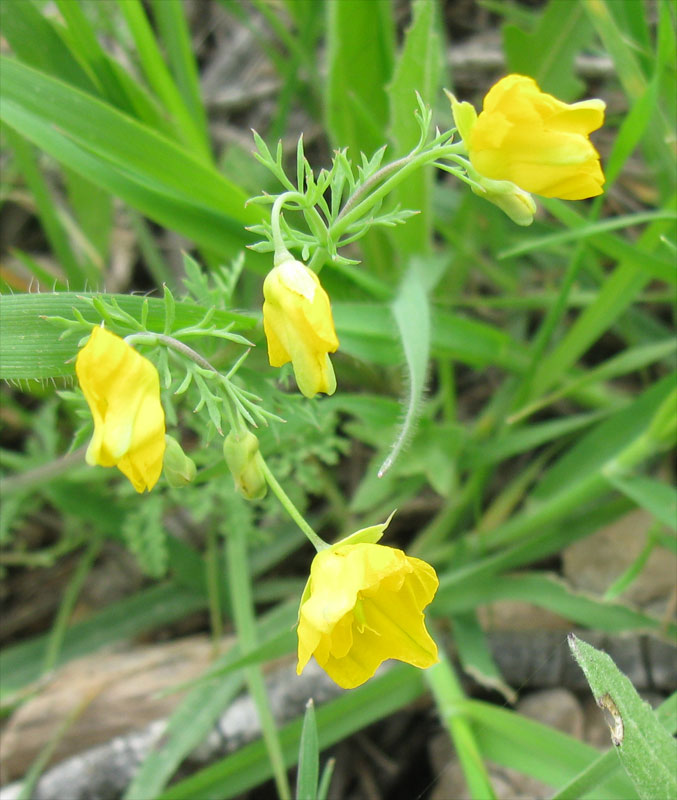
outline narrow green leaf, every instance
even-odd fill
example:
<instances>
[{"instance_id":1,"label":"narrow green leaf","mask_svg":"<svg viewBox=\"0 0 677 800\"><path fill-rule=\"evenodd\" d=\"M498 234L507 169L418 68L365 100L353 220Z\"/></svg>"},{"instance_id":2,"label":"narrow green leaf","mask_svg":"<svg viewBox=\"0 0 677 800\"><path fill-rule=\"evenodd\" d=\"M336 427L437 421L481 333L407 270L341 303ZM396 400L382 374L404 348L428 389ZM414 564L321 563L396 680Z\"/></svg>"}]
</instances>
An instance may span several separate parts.
<instances>
[{"instance_id":1,"label":"narrow green leaf","mask_svg":"<svg viewBox=\"0 0 677 800\"><path fill-rule=\"evenodd\" d=\"M520 372L526 364L525 351L509 334L489 324L433 308L431 330L431 344L432 354L441 358L449 358L476 366L495 364L510 371ZM383 304L338 302L331 304L343 351L362 359L380 364L396 365L401 363L400 355L394 344L397 339L396 329L387 307Z\"/></svg>"},{"instance_id":2,"label":"narrow green leaf","mask_svg":"<svg viewBox=\"0 0 677 800\"><path fill-rule=\"evenodd\" d=\"M631 255L624 253L621 261L602 286L596 301L584 310L549 354L543 358L536 370L533 382L533 394L537 395L550 387L626 310L650 280L651 276L638 251L654 247L658 244L661 235L670 228L663 221L654 221L644 232L639 240L639 245ZM627 248L631 251L633 246L627 242Z\"/></svg>"},{"instance_id":3,"label":"narrow green leaf","mask_svg":"<svg viewBox=\"0 0 677 800\"><path fill-rule=\"evenodd\" d=\"M609 483L643 508L650 512L655 518L672 530L677 531L677 491L675 487L651 478L638 475L634 476L627 476L615 474L605 476Z\"/></svg>"},{"instance_id":4,"label":"narrow green leaf","mask_svg":"<svg viewBox=\"0 0 677 800\"><path fill-rule=\"evenodd\" d=\"M199 132L204 143L208 142L207 122L205 108L202 100L197 67L184 7L179 0L153 0L153 14L159 28L176 83L184 104L191 116L194 125Z\"/></svg>"},{"instance_id":5,"label":"narrow green leaf","mask_svg":"<svg viewBox=\"0 0 677 800\"><path fill-rule=\"evenodd\" d=\"M244 678L237 665L242 663L242 649L237 643L210 666L204 675L197 679L194 686L173 712L164 733L162 746L148 754L125 793L124 800L145 800L150 797L156 797L165 787L183 760L207 735L224 709L243 688ZM289 606L279 606L259 619L258 633L264 643L275 638L281 628L289 628L293 623L296 609ZM212 676L208 683L204 682L208 674Z\"/></svg>"},{"instance_id":6,"label":"narrow green leaf","mask_svg":"<svg viewBox=\"0 0 677 800\"><path fill-rule=\"evenodd\" d=\"M96 268L96 274L103 274L108 261L113 222L113 199L109 193L72 170L64 167L63 172L69 201L74 213L74 223L79 229L73 234L73 238L83 251L83 257ZM91 265L88 270L93 271ZM94 285L89 285L90 290ZM71 289L77 288L71 285Z\"/></svg>"},{"instance_id":7,"label":"narrow green leaf","mask_svg":"<svg viewBox=\"0 0 677 800\"><path fill-rule=\"evenodd\" d=\"M440 662L425 670L424 675L433 695L442 721L448 730L461 763L470 794L473 800L494 800L495 795L484 764L481 751L476 742L473 730L462 710L466 699L452 666L448 660L444 651L439 649Z\"/></svg>"},{"instance_id":8,"label":"narrow green leaf","mask_svg":"<svg viewBox=\"0 0 677 800\"><path fill-rule=\"evenodd\" d=\"M604 711L613 744L625 769L642 800L657 800L677 796L677 744L660 723L648 704L641 700L628 678L620 672L609 656L570 634L569 645L573 655L584 673L597 703Z\"/></svg>"},{"instance_id":9,"label":"narrow green leaf","mask_svg":"<svg viewBox=\"0 0 677 800\"><path fill-rule=\"evenodd\" d=\"M534 499L539 502L557 494L568 486L573 485L588 477L598 474L605 464L613 459L631 442L648 428L654 415L674 387L674 380L670 375L652 385L629 405L599 423L562 456L548 472L533 493Z\"/></svg>"},{"instance_id":10,"label":"narrow green leaf","mask_svg":"<svg viewBox=\"0 0 677 800\"><path fill-rule=\"evenodd\" d=\"M101 323L101 317L84 298L98 297L92 293L61 292L57 293L0 295L0 380L41 379L73 375L78 338L74 336L59 341L60 328L43 317L53 316L74 319L74 309L93 325ZM146 298L136 295L105 295L108 300L115 299L123 310L140 320L144 302L148 303L147 323L151 331L162 333L164 328L165 310L164 301L158 298ZM209 310L184 299L176 308L175 324L184 327L198 323ZM253 317L217 310L211 320L222 327L234 323L241 328L252 327L256 322Z\"/></svg>"},{"instance_id":11,"label":"narrow green leaf","mask_svg":"<svg viewBox=\"0 0 677 800\"><path fill-rule=\"evenodd\" d=\"M244 192L220 174L168 139L109 105L20 63L3 57L0 115L3 120L47 152L96 184L119 196L152 218L185 234L216 251L234 254L254 238L241 227L261 220L263 212L258 206L243 207L247 198Z\"/></svg>"},{"instance_id":12,"label":"narrow green leaf","mask_svg":"<svg viewBox=\"0 0 677 800\"><path fill-rule=\"evenodd\" d=\"M319 763L318 734L313 699L307 701L300 743L300 747L297 778L296 796L297 800L315 800L318 792Z\"/></svg>"},{"instance_id":13,"label":"narrow green leaf","mask_svg":"<svg viewBox=\"0 0 677 800\"><path fill-rule=\"evenodd\" d=\"M658 532L655 528L651 528L647 534L645 543L639 554L623 573L608 587L603 597L604 601L613 601L627 589L639 575L643 569L654 548L658 543Z\"/></svg>"},{"instance_id":14,"label":"narrow green leaf","mask_svg":"<svg viewBox=\"0 0 677 800\"><path fill-rule=\"evenodd\" d=\"M80 3L73 0L57 0L57 5L67 27L63 32L63 37L76 57L83 61L100 88L101 97L123 112L135 117L168 136L174 138L174 131L170 121L156 99L150 96L145 88L123 69L100 45L96 33Z\"/></svg>"},{"instance_id":15,"label":"narrow green leaf","mask_svg":"<svg viewBox=\"0 0 677 800\"><path fill-rule=\"evenodd\" d=\"M32 145L11 129L7 129L5 134L15 154L17 161L35 201L40 221L53 252L62 270L67 283L74 289L84 288L88 281L97 287L100 276L90 271L84 272L75 256L67 233L57 212L57 206L37 165Z\"/></svg>"},{"instance_id":16,"label":"narrow green leaf","mask_svg":"<svg viewBox=\"0 0 677 800\"><path fill-rule=\"evenodd\" d=\"M637 57L630 41L619 27L606 0L582 0L581 6L594 26L605 47L612 57L620 80L627 95L632 101L636 101L643 93L646 87L646 79L638 62Z\"/></svg>"},{"instance_id":17,"label":"narrow green leaf","mask_svg":"<svg viewBox=\"0 0 677 800\"><path fill-rule=\"evenodd\" d=\"M539 251L571 241L592 238L591 244L609 255L619 257L626 256L635 263L642 258L644 271L650 272L656 278L672 283L677 282L677 270L674 263L666 259L662 259L650 253L630 254L631 244L615 237L600 237L599 234L618 229L627 228L649 222L664 220L677 221L677 213L671 209L665 209L612 218L598 222L584 222L582 217L568 215L567 222L575 222L570 230L560 231L540 237L533 237L517 246L502 251L497 255L501 259L512 257L536 250Z\"/></svg>"},{"instance_id":18,"label":"narrow green leaf","mask_svg":"<svg viewBox=\"0 0 677 800\"><path fill-rule=\"evenodd\" d=\"M581 592L575 591L556 576L545 573L532 572L518 575L495 575L473 581L472 585L466 583L449 586L444 579L431 610L433 614L466 613L480 605L485 605L503 599L518 600L545 608L581 625L611 633L618 633L631 630L660 632L662 625L661 620L627 607L620 603L611 603Z\"/></svg>"},{"instance_id":19,"label":"narrow green leaf","mask_svg":"<svg viewBox=\"0 0 677 800\"><path fill-rule=\"evenodd\" d=\"M668 338L624 350L617 355L605 361L598 366L563 384L561 388L543 397L511 416L508 421L510 425L536 411L567 396L573 391L596 381L606 381L641 369L656 361L667 360L673 365L677 342L674 338Z\"/></svg>"},{"instance_id":20,"label":"narrow green leaf","mask_svg":"<svg viewBox=\"0 0 677 800\"><path fill-rule=\"evenodd\" d=\"M421 695L423 687L420 671L406 665L398 665L353 691L345 693L317 710L317 719L320 751L372 722L386 717L394 711L403 707ZM155 800L193 800L198 797L202 800L227 800L260 783L271 775L271 768L263 742L259 740L188 778L172 786ZM297 760L303 719L299 717L279 730L286 766L291 766Z\"/></svg>"},{"instance_id":21,"label":"narrow green leaf","mask_svg":"<svg viewBox=\"0 0 677 800\"><path fill-rule=\"evenodd\" d=\"M469 701L463 705L462 710L471 720L481 749L487 758L497 763L533 777L554 787L570 780L597 758L598 752L595 748L553 728L514 712L482 701ZM611 792L600 793L594 800L632 799L632 786L623 775L615 775L610 784Z\"/></svg>"},{"instance_id":22,"label":"narrow green leaf","mask_svg":"<svg viewBox=\"0 0 677 800\"><path fill-rule=\"evenodd\" d=\"M574 58L592 37L593 29L579 3L553 2L546 4L533 31L525 32L515 25L507 24L503 26L503 42L508 64L508 71L532 76L543 90L567 101L576 100L584 89L584 83L574 74Z\"/></svg>"},{"instance_id":23,"label":"narrow green leaf","mask_svg":"<svg viewBox=\"0 0 677 800\"><path fill-rule=\"evenodd\" d=\"M606 412L594 412L583 414L574 414L541 423L537 423L515 430L510 430L481 445L470 454L470 460L473 465L496 463L517 454L531 450L541 445L586 428L606 416Z\"/></svg>"},{"instance_id":24,"label":"narrow green leaf","mask_svg":"<svg viewBox=\"0 0 677 800\"><path fill-rule=\"evenodd\" d=\"M176 122L180 138L188 147L192 154L208 165L211 161L205 129L201 129L181 95L168 70L143 6L140 0L118 0L118 7L122 13L133 37L141 64L147 80ZM178 24L176 18L173 24Z\"/></svg>"},{"instance_id":25,"label":"narrow green leaf","mask_svg":"<svg viewBox=\"0 0 677 800\"><path fill-rule=\"evenodd\" d=\"M420 128L414 116L417 106L416 95L417 91L425 104L433 107L438 92L442 58L441 42L437 27L437 5L426 0L416 0L412 6L413 21L405 34L404 44L396 64L392 81L387 88L390 101L390 135L395 144L392 157L397 158L407 153L417 144L420 134ZM412 253L425 253L430 249L432 222L432 187L434 176L432 169L422 169L405 180L394 194L394 201L404 208L410 208L420 212L404 225L396 227L392 231L396 251L405 255Z\"/></svg>"},{"instance_id":26,"label":"narrow green leaf","mask_svg":"<svg viewBox=\"0 0 677 800\"><path fill-rule=\"evenodd\" d=\"M453 626L454 642L458 651L458 656L464 671L482 686L495 690L501 693L510 704L517 701L517 694L503 679L495 662L487 641L486 636L478 620L476 612L473 608L465 612L453 614Z\"/></svg>"},{"instance_id":27,"label":"narrow green leaf","mask_svg":"<svg viewBox=\"0 0 677 800\"><path fill-rule=\"evenodd\" d=\"M345 0L327 3L327 78L326 99L327 125L334 147L349 147L349 154L354 164L359 162L360 151L369 156L383 145L383 134L388 122L388 99L384 88L391 76L393 64L394 27L390 0Z\"/></svg>"},{"instance_id":28,"label":"narrow green leaf","mask_svg":"<svg viewBox=\"0 0 677 800\"><path fill-rule=\"evenodd\" d=\"M15 54L24 62L91 94L98 94L98 87L63 41L58 30L64 30L40 13L31 0L2 0L2 25L3 33Z\"/></svg>"}]
</instances>

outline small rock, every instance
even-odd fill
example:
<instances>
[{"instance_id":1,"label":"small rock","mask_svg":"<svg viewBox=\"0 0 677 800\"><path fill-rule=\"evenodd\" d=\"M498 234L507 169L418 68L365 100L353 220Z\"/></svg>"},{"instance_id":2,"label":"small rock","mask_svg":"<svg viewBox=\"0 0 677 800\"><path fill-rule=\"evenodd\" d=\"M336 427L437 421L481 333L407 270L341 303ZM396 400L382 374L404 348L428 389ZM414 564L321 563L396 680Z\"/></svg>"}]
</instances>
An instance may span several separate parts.
<instances>
[{"instance_id":1,"label":"small rock","mask_svg":"<svg viewBox=\"0 0 677 800\"><path fill-rule=\"evenodd\" d=\"M579 739L583 738L584 726L584 714L580 703L573 693L565 689L556 688L537 691L529 694L520 700L517 705L517 711L532 719Z\"/></svg>"},{"instance_id":2,"label":"small rock","mask_svg":"<svg viewBox=\"0 0 677 800\"><path fill-rule=\"evenodd\" d=\"M602 595L624 571L636 560L645 544L647 531L653 523L653 517L642 509L627 514L612 524L583 539L572 544L563 551L563 565L564 575L573 587ZM638 576L620 598L643 607L660 599L665 604L674 588L677 571L677 557L662 547L656 547L651 553L647 562Z\"/></svg>"}]
</instances>

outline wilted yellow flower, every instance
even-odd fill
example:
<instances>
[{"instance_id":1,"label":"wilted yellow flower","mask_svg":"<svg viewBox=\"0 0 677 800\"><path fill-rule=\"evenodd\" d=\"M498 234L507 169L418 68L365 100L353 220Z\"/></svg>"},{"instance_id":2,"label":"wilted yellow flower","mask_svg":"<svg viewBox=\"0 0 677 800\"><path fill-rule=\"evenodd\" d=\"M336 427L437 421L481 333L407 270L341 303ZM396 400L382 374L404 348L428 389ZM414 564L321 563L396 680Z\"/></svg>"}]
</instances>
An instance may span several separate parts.
<instances>
[{"instance_id":1,"label":"wilted yellow flower","mask_svg":"<svg viewBox=\"0 0 677 800\"><path fill-rule=\"evenodd\" d=\"M548 197L576 200L601 195L604 178L598 154L588 137L589 133L599 128L604 122L605 103L598 98L571 104L567 104L540 90L534 79L522 75L512 74L502 79L491 88L484 100L482 112L478 116L470 103L460 103L452 97L452 107L456 123L474 168L487 178L511 181L525 191Z\"/></svg>"},{"instance_id":2,"label":"wilted yellow flower","mask_svg":"<svg viewBox=\"0 0 677 800\"><path fill-rule=\"evenodd\" d=\"M291 361L298 386L303 395L311 398L320 391L332 395L337 387L333 368L328 354L336 351L339 345L336 335L328 295L322 287L316 274L299 261L290 258L272 269L264 281L263 290L265 300L263 310L264 331L267 339L270 366L279 367Z\"/></svg>"},{"instance_id":3,"label":"wilted yellow flower","mask_svg":"<svg viewBox=\"0 0 677 800\"><path fill-rule=\"evenodd\" d=\"M434 569L424 561L408 556L401 550L373 543L382 534L385 524L360 531L315 556L299 610L297 674L301 674L312 655L332 679L343 688L355 688L369 679L384 660L393 658L424 669L438 661L437 647L425 627L423 610L431 601L439 585Z\"/></svg>"},{"instance_id":4,"label":"wilted yellow flower","mask_svg":"<svg viewBox=\"0 0 677 800\"><path fill-rule=\"evenodd\" d=\"M138 493L152 489L161 474L165 449L165 417L160 401L159 375L154 365L118 336L101 327L94 327L87 343L79 353L76 362L76 374L94 420L94 433L86 454L86 460L89 465L117 466L130 481Z\"/></svg>"}]
</instances>

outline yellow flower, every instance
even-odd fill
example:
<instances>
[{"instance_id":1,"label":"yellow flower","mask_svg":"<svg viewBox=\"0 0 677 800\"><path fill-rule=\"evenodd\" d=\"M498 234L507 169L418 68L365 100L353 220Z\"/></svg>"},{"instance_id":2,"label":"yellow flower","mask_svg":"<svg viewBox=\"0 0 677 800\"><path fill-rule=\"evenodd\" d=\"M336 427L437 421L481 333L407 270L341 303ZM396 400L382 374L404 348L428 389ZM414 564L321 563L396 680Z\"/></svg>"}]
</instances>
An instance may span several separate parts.
<instances>
[{"instance_id":1,"label":"yellow flower","mask_svg":"<svg viewBox=\"0 0 677 800\"><path fill-rule=\"evenodd\" d=\"M76 373L94 420L94 433L86 454L86 460L89 465L116 466L130 481L138 493L152 489L161 474L165 449L165 417L160 401L159 375L154 365L118 336L101 327L94 327L87 343L79 353L76 362Z\"/></svg>"},{"instance_id":2,"label":"yellow flower","mask_svg":"<svg viewBox=\"0 0 677 800\"><path fill-rule=\"evenodd\" d=\"M540 90L535 81L529 77L513 74L497 82L485 97L482 112L478 115L469 103L460 103L452 97L452 108L459 132L468 150L472 166L487 178L510 181L526 191L548 197L576 200L601 195L604 178L597 152L587 136L603 124L605 104L602 100L593 99L571 104L567 104Z\"/></svg>"},{"instance_id":3,"label":"yellow flower","mask_svg":"<svg viewBox=\"0 0 677 800\"><path fill-rule=\"evenodd\" d=\"M420 668L427 668L438 661L437 647L425 627L423 610L431 601L439 585L435 570L423 560L406 556L401 550L373 543L382 533L386 523L362 530L316 555L312 563L310 576L300 605L298 631L298 657L297 674L301 674L312 655L332 679L343 688L355 688L369 679L384 660L391 658L406 662Z\"/></svg>"},{"instance_id":4,"label":"yellow flower","mask_svg":"<svg viewBox=\"0 0 677 800\"><path fill-rule=\"evenodd\" d=\"M264 296L263 315L264 330L267 340L270 366L279 367L291 361L298 386L303 395L311 398L320 391L332 395L336 388L336 379L328 354L336 351L339 345L336 335L328 295L322 287L316 274L300 262L290 258L274 268L265 279L263 289Z\"/></svg>"}]
</instances>

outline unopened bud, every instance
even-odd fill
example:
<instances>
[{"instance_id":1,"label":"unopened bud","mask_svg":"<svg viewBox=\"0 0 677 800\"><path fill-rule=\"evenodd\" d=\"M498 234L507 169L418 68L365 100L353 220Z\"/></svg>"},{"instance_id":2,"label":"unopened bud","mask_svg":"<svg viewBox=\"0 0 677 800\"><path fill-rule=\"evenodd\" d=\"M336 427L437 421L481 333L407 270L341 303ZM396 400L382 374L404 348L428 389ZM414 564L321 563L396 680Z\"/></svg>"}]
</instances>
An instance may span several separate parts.
<instances>
[{"instance_id":1,"label":"unopened bud","mask_svg":"<svg viewBox=\"0 0 677 800\"><path fill-rule=\"evenodd\" d=\"M268 490L265 478L257 459L259 444L257 437L249 431L238 432L231 431L225 439L223 447L224 458L233 477L236 489L247 499L254 500L263 498Z\"/></svg>"},{"instance_id":2,"label":"unopened bud","mask_svg":"<svg viewBox=\"0 0 677 800\"><path fill-rule=\"evenodd\" d=\"M521 226L527 226L532 224L537 208L536 204L531 195L510 181L502 180L492 180L478 174L472 176L482 188L471 187L474 193L499 207L512 221Z\"/></svg>"},{"instance_id":3,"label":"unopened bud","mask_svg":"<svg viewBox=\"0 0 677 800\"><path fill-rule=\"evenodd\" d=\"M187 485L193 481L196 475L196 467L194 461L186 455L178 441L169 435L165 435L165 450L163 462L163 469L165 477L171 488L181 488Z\"/></svg>"}]
</instances>

